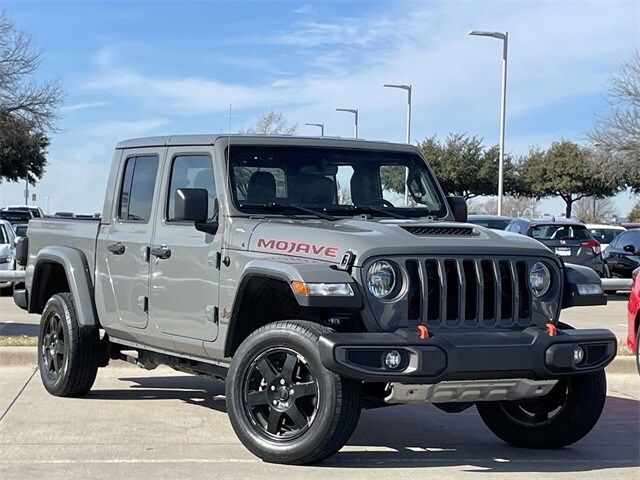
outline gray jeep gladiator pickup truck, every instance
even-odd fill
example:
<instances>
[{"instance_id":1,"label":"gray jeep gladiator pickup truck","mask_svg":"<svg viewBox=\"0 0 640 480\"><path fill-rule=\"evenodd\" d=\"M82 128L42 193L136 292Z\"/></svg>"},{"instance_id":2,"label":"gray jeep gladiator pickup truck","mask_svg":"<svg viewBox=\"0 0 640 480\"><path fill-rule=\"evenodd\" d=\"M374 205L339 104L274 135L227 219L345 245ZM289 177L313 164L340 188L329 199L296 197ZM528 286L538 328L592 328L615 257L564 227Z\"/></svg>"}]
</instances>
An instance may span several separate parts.
<instances>
[{"instance_id":1,"label":"gray jeep gladiator pickup truck","mask_svg":"<svg viewBox=\"0 0 640 480\"><path fill-rule=\"evenodd\" d=\"M112 359L129 360L148 370L162 364L187 372L226 380L227 411L236 434L251 452L269 462L300 464L315 463L339 451L354 431L362 408L427 401L447 412L459 412L474 405L490 430L509 444L531 448L557 448L576 442L592 429L604 408L606 385L604 367L615 357L616 339L609 330L575 330L559 321L560 308L607 303L597 274L586 267L565 264L545 246L530 238L467 224L464 199L445 196L420 151L411 145L324 138L192 135L127 140L116 145L101 219L42 218L29 221L29 238L18 241L16 258L25 267L25 289L17 289L13 297L19 306L42 315L38 342L39 370L46 390L56 396L82 396L90 391L98 370Z\"/></svg>"}]
</instances>

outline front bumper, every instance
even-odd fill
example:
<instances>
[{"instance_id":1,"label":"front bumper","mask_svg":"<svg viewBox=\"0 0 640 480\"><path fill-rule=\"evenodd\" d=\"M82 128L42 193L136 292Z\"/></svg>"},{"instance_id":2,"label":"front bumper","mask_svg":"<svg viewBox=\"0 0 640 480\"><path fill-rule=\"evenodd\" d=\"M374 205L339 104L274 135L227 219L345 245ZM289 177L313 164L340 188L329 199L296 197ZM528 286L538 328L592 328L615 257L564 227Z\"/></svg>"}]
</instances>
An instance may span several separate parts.
<instances>
[{"instance_id":1,"label":"front bumper","mask_svg":"<svg viewBox=\"0 0 640 480\"><path fill-rule=\"evenodd\" d=\"M616 353L617 345L615 335L607 329L559 330L556 336L550 337L545 328L529 327L521 331L505 330L437 333L426 340L420 340L414 331L400 330L393 333L333 333L321 336L319 344L322 362L326 368L345 377L368 382L397 382L405 384L430 384L451 380L475 380L525 378L538 380L559 378L563 376L600 370L612 361ZM400 366L393 370L384 366L384 356L391 350L397 350L403 358ZM574 349L579 346L584 350L584 360L574 364Z\"/></svg>"}]
</instances>

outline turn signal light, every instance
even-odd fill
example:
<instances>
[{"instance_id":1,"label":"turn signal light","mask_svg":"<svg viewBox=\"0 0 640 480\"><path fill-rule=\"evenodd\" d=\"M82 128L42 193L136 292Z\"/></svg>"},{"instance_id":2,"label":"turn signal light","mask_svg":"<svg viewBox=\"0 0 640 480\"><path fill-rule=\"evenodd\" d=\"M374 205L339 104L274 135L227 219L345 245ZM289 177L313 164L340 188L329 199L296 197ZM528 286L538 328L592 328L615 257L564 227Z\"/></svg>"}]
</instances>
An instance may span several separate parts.
<instances>
[{"instance_id":1,"label":"turn signal light","mask_svg":"<svg viewBox=\"0 0 640 480\"><path fill-rule=\"evenodd\" d=\"M295 293L301 295L309 295L310 291L309 285L305 282L301 281L292 281L291 283L291 287L294 292Z\"/></svg>"}]
</instances>

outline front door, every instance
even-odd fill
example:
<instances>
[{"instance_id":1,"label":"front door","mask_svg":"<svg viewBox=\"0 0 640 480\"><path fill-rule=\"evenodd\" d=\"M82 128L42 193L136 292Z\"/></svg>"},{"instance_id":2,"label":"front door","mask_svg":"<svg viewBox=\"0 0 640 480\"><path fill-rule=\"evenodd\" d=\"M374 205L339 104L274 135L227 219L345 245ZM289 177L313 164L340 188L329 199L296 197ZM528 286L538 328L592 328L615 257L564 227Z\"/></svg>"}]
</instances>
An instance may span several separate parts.
<instances>
[{"instance_id":1,"label":"front door","mask_svg":"<svg viewBox=\"0 0 640 480\"><path fill-rule=\"evenodd\" d=\"M203 188L209 191L209 219L213 216L216 191L213 169L213 149L209 147L170 147L167 153L167 167L163 179L160 206L157 213L156 229L152 243L150 290L150 313L152 321L161 332L185 338L212 341L216 339L218 332L217 318L220 252L222 236L220 230L215 236L195 230L193 222L177 221L174 214L174 201L177 190L181 188Z\"/></svg>"},{"instance_id":2,"label":"front door","mask_svg":"<svg viewBox=\"0 0 640 480\"><path fill-rule=\"evenodd\" d=\"M102 288L111 292L102 292L113 299L119 322L128 327L145 328L148 322L149 269L148 250L152 238L155 189L159 162L159 154L144 150L136 153L127 152L121 172L114 216L109 225L104 225L98 239L97 255L102 256L104 268L100 268L102 273L107 272L108 282L102 282Z\"/></svg>"}]
</instances>

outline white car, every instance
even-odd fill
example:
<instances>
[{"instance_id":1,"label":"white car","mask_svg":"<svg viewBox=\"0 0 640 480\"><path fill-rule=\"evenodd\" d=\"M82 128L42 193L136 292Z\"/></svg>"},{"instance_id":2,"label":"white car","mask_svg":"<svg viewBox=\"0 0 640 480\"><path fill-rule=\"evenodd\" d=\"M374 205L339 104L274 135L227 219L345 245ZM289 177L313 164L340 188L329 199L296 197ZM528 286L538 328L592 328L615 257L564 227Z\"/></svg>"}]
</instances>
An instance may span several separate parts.
<instances>
[{"instance_id":1,"label":"white car","mask_svg":"<svg viewBox=\"0 0 640 480\"><path fill-rule=\"evenodd\" d=\"M600 243L602 252L622 231L623 233L627 229L619 225L595 224L586 224L587 229L588 229L593 237Z\"/></svg>"},{"instance_id":2,"label":"white car","mask_svg":"<svg viewBox=\"0 0 640 480\"><path fill-rule=\"evenodd\" d=\"M42 218L45 216L43 210L39 207L34 206L18 205L10 205L1 208L0 211L4 211L8 212L15 211L29 211L33 218Z\"/></svg>"},{"instance_id":3,"label":"white car","mask_svg":"<svg viewBox=\"0 0 640 480\"><path fill-rule=\"evenodd\" d=\"M0 271L5 270L13 270L15 267L15 251L14 242L16 236L12 226L8 221L0 220ZM12 282L0 283L0 291L12 287Z\"/></svg>"}]
</instances>

